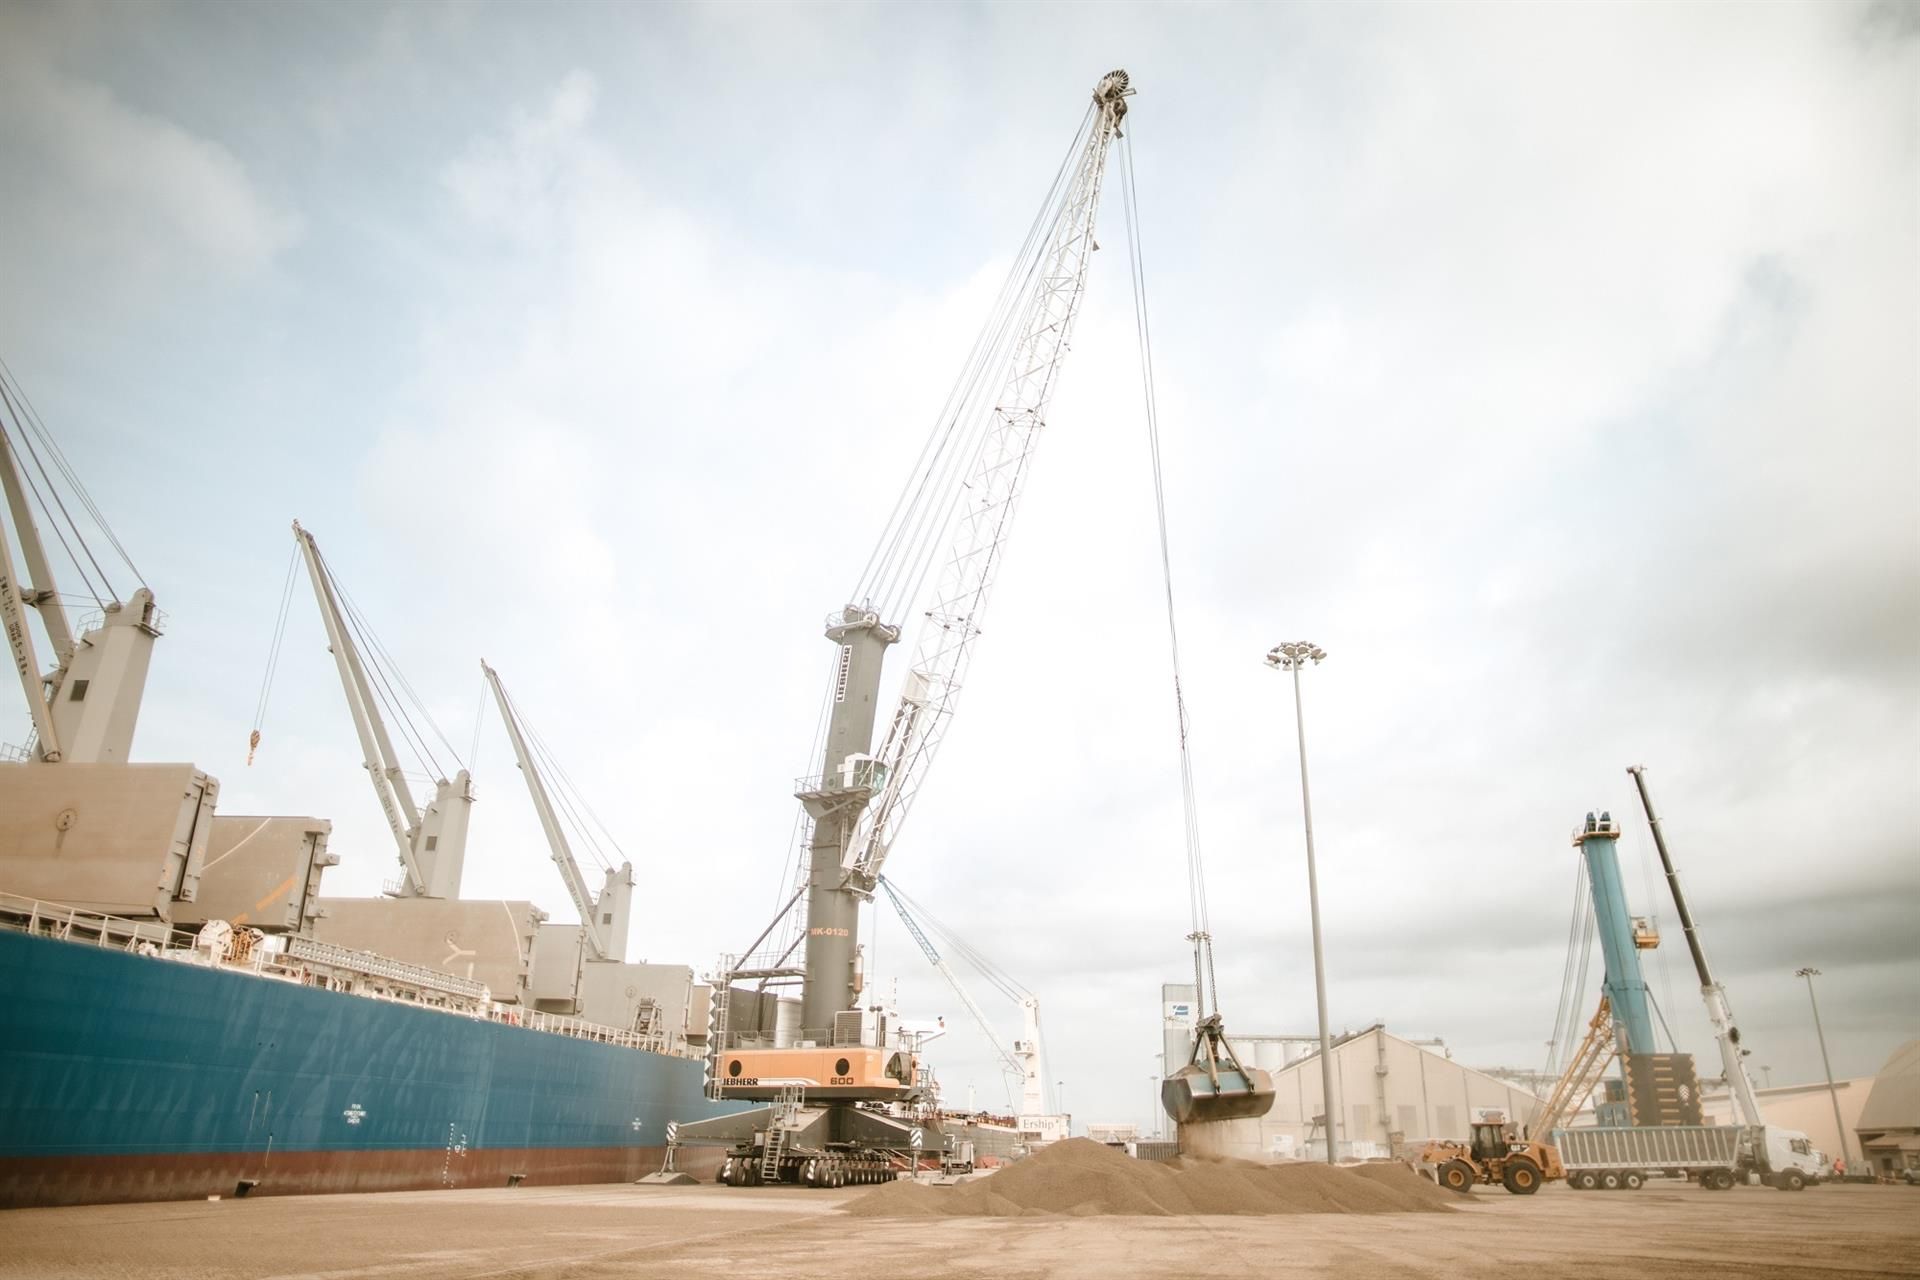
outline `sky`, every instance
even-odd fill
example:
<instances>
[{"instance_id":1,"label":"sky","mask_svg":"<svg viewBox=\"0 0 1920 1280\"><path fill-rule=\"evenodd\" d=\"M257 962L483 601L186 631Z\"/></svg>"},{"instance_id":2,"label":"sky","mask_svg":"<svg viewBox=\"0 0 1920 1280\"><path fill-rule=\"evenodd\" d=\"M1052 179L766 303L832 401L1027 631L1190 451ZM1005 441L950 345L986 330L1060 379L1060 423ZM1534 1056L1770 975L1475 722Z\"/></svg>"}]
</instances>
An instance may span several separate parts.
<instances>
[{"instance_id":1,"label":"sky","mask_svg":"<svg viewBox=\"0 0 1920 1280\"><path fill-rule=\"evenodd\" d=\"M1777 1085L1820 1078L1800 966L1814 965L1835 1074L1866 1075L1920 1028L1920 157L1920 9L1911 3L619 6L154 3L17 3L0 10L0 160L9 176L0 257L0 349L168 612L135 745L140 759L194 761L222 780L221 811L330 817L333 893L370 894L397 872L310 595L297 580L256 760L245 763L298 519L307 526L477 785L465 890L571 913L477 668L485 657L633 863L639 883L631 955L706 968L756 935L782 897L795 802L831 653L820 626L851 589L1101 74L1126 68L1191 741L1223 1008L1230 1032L1306 1033L1315 1017L1292 689L1261 660L1282 639L1326 647L1303 685L1331 1024L1438 1037L1464 1062L1539 1068L1555 1021L1577 862L1568 836L1590 808L1620 816L1628 895L1668 933L1649 980L1682 1050L1715 1054L1625 766L1644 764L1705 942L1755 1055ZM1176 731L1123 219L1108 201L1082 313L955 724L887 868L901 886L1041 999L1049 1070L1079 1121L1146 1121L1163 984L1191 974ZM885 908L865 916L868 970L907 1012L954 1028L932 1055L952 1101L1006 1097L985 1040ZM1019 1013L978 980L973 990L1010 1041ZM0 720L27 734L24 701L7 685Z\"/></svg>"}]
</instances>

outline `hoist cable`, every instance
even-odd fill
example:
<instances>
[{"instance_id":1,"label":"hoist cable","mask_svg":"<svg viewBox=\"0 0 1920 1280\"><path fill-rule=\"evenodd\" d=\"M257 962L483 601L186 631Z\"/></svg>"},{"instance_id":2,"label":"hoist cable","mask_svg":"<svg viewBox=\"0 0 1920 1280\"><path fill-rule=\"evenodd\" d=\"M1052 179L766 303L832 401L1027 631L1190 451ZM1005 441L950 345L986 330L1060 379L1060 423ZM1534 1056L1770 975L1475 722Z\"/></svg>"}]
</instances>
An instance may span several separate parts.
<instances>
[{"instance_id":1,"label":"hoist cable","mask_svg":"<svg viewBox=\"0 0 1920 1280\"><path fill-rule=\"evenodd\" d=\"M1139 347L1144 414L1153 491L1178 738L1184 843L1186 851L1191 920L1196 948L1196 997L1203 1015L1218 1008L1197 798L1191 752L1191 723L1184 695L1172 566L1162 447L1135 174L1130 131L1121 137L1120 164L1137 343Z\"/></svg>"},{"instance_id":2,"label":"hoist cable","mask_svg":"<svg viewBox=\"0 0 1920 1280\"><path fill-rule=\"evenodd\" d=\"M1033 281L1045 255L1040 251L1057 219L1057 210L1069 185L1068 178L1098 111L1091 106L1086 113L966 358L877 543L857 582L853 600L871 603L887 616L895 616L917 597L961 493L960 481L977 453L986 428L983 399L995 390L988 377L1004 368L1011 355L1009 336L1015 323L1029 308Z\"/></svg>"},{"instance_id":3,"label":"hoist cable","mask_svg":"<svg viewBox=\"0 0 1920 1280\"><path fill-rule=\"evenodd\" d=\"M66 481L86 512L142 586L146 585L145 579L117 536L52 434L46 427L37 410L4 360L0 358L0 373L26 411L25 422L44 442L57 470ZM79 530L76 524L74 530L79 537Z\"/></svg>"},{"instance_id":4,"label":"hoist cable","mask_svg":"<svg viewBox=\"0 0 1920 1280\"><path fill-rule=\"evenodd\" d=\"M285 631L290 611L300 553L297 544L290 555L285 575L267 660L252 722L248 753L248 765L252 762L254 752L259 744L273 684L282 651Z\"/></svg>"},{"instance_id":5,"label":"hoist cable","mask_svg":"<svg viewBox=\"0 0 1920 1280\"><path fill-rule=\"evenodd\" d=\"M23 451L33 467L17 466L16 470L55 536L96 607L104 610L109 600L117 599L106 577L67 510L33 443L31 424L16 405L7 385L0 381L0 396L19 431L8 435L11 450L17 460ZM75 554L67 535L70 529L86 560ZM87 572L87 563L92 563L100 581L98 586ZM35 482L34 473L37 469L41 482Z\"/></svg>"}]
</instances>

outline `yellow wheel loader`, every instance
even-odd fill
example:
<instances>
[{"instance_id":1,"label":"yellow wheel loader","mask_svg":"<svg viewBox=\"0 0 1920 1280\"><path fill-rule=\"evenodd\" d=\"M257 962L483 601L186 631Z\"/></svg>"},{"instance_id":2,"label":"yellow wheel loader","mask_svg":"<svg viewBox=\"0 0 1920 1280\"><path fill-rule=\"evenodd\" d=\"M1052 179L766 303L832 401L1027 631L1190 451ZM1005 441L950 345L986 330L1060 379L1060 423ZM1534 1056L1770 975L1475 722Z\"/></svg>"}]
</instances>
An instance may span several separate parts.
<instances>
[{"instance_id":1,"label":"yellow wheel loader","mask_svg":"<svg viewBox=\"0 0 1920 1280\"><path fill-rule=\"evenodd\" d=\"M1468 1142L1431 1142L1418 1155L1419 1166L1442 1186L1462 1194L1470 1193L1475 1184L1498 1184L1514 1195L1532 1195L1547 1181L1563 1179L1566 1172L1556 1148L1548 1143L1519 1138L1502 1111L1482 1111L1477 1116Z\"/></svg>"}]
</instances>

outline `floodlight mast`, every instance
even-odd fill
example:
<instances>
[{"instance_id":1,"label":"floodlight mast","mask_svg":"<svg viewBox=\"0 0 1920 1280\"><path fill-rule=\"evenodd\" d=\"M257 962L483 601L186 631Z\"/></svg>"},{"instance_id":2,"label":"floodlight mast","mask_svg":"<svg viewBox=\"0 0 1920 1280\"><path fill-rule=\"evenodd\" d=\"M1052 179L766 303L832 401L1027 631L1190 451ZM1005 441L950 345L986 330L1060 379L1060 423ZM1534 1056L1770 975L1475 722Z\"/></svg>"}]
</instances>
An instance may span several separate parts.
<instances>
[{"instance_id":1,"label":"floodlight mast","mask_svg":"<svg viewBox=\"0 0 1920 1280\"><path fill-rule=\"evenodd\" d=\"M1267 665L1291 673L1295 700L1309 894L1314 970L1315 975L1323 1094L1323 1111L1326 1116L1326 1159L1329 1164L1338 1163L1333 1103L1334 1093L1329 1024L1317 883L1300 680L1300 671L1309 661L1317 666L1327 655L1323 648L1309 642L1286 642L1274 647L1267 655Z\"/></svg>"}]
</instances>

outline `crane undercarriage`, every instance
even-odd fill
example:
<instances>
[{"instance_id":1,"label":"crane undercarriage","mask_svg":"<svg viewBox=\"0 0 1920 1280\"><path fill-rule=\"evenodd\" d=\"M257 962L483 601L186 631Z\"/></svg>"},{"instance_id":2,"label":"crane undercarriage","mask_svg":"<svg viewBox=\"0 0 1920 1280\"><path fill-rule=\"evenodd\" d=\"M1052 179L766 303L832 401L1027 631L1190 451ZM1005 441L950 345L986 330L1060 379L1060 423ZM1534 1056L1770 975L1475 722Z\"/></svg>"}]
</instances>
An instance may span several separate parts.
<instances>
[{"instance_id":1,"label":"crane undercarriage","mask_svg":"<svg viewBox=\"0 0 1920 1280\"><path fill-rule=\"evenodd\" d=\"M922 1166L930 1156L944 1165L949 1142L935 1119L893 1115L867 1104L845 1101L807 1106L796 1100L679 1126L674 1145L723 1145L728 1148L716 1180L730 1186L789 1184L827 1188L887 1182Z\"/></svg>"}]
</instances>

